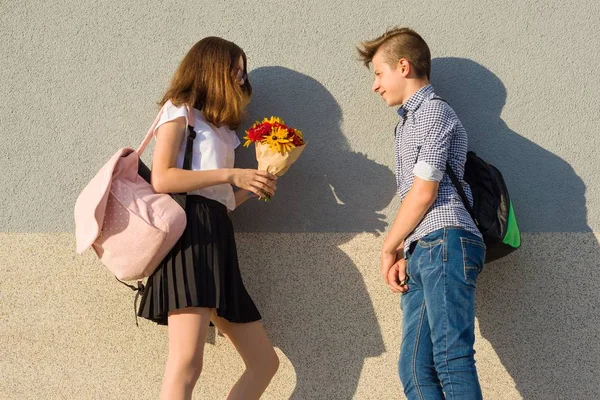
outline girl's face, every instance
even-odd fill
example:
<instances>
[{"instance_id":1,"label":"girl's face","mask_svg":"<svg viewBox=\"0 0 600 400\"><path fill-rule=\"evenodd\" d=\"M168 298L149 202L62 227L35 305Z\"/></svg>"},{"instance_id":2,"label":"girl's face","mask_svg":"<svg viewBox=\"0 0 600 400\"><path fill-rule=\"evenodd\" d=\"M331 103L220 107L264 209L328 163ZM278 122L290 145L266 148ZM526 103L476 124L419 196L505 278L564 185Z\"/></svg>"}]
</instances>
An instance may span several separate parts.
<instances>
[{"instance_id":1,"label":"girl's face","mask_svg":"<svg viewBox=\"0 0 600 400\"><path fill-rule=\"evenodd\" d=\"M240 56L238 62L238 64L236 68L236 81L240 86L245 84L243 83L245 83L247 79L247 75L244 68L244 63L243 58L244 57Z\"/></svg>"}]
</instances>

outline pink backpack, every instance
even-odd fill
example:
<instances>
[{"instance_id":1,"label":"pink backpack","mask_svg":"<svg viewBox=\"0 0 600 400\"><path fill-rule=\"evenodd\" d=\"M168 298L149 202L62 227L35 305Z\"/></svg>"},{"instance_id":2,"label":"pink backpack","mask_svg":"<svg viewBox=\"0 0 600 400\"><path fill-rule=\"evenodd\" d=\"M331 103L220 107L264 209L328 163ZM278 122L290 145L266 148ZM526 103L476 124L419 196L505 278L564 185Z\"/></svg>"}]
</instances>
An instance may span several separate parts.
<instances>
[{"instance_id":1,"label":"pink backpack","mask_svg":"<svg viewBox=\"0 0 600 400\"><path fill-rule=\"evenodd\" d=\"M76 244L76 253L82 253L91 246L100 259L119 280L139 280L151 275L181 236L186 226L186 215L184 210L170 195L155 193L151 185L138 174L139 159L152 137L163 110L162 108L137 151L131 148L122 148L105 164L80 194L75 204ZM188 108L189 122L193 128L193 120L190 107Z\"/></svg>"}]
</instances>

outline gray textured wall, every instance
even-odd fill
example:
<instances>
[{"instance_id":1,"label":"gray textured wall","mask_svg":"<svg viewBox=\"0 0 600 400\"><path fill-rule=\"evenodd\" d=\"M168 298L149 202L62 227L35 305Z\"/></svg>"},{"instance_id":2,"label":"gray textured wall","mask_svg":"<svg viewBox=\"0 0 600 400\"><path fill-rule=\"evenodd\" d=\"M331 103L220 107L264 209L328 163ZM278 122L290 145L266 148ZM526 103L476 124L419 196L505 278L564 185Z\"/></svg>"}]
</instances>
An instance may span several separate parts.
<instances>
[{"instance_id":1,"label":"gray textured wall","mask_svg":"<svg viewBox=\"0 0 600 400\"><path fill-rule=\"evenodd\" d=\"M394 215L391 140L395 114L370 92L371 76L356 59L355 44L397 24L411 26L423 34L434 52L432 79L438 90L455 108L470 133L471 147L505 171L523 229L528 232L580 232L600 229L599 192L593 188L599 165L592 162L598 142L598 55L600 8L597 2L520 2L496 4L471 1L425 1L409 5L390 1L368 1L357 4L342 1L264 2L197 2L184 10L180 2L166 1L134 4L111 2L2 2L1 122L4 144L0 149L3 165L0 228L7 232L59 232L73 230L72 206L79 191L98 167L120 146L137 145L156 113L156 104L180 59L194 42L207 35L219 35L239 43L247 52L256 95L249 112L253 118L276 113L304 130L311 143L299 164L282 183L278 200L267 209L275 216L268 224L257 224L253 216L263 217L266 209L257 205L240 212L240 230L269 230L334 232L375 230ZM51 213L37 205L41 203L56 205ZM283 222L284 206L290 222Z\"/></svg>"},{"instance_id":2,"label":"gray textured wall","mask_svg":"<svg viewBox=\"0 0 600 400\"><path fill-rule=\"evenodd\" d=\"M504 261L489 265L481 279L478 301L478 364L486 399L600 398L596 372L600 366L598 299L600 168L595 152L598 147L600 7L596 1L425 1L410 3L391 1L244 1L210 2L20 1L0 0L0 137L0 260L0 348L6 379L0 380L0 398L112 398L157 397L166 348L166 331L147 323L133 330L130 293L117 286L91 254L75 256L72 213L76 197L95 172L120 146L137 146L157 112L156 105L180 59L196 40L212 34L238 43L247 53L254 92L245 129L255 120L274 113L305 132L309 144L302 158L278 184L278 194L270 204L253 202L237 210L233 218L238 230L244 274L284 364L265 398L402 399L395 373L400 330L397 297L389 295L379 281L377 261L382 236L399 206L394 194L392 132L397 115L370 91L372 76L356 58L355 45L397 24L419 30L431 47L433 58L432 81L438 93L454 107L469 133L471 148L504 171L524 236L524 248ZM207 350L208 362L196 395L206 398L222 398L242 366L229 345L219 338ZM276 260L267 259L268 244L273 239L299 243L301 250ZM237 155L240 166L254 166L253 151L241 148ZM143 363L133 361L141 351Z\"/></svg>"}]
</instances>

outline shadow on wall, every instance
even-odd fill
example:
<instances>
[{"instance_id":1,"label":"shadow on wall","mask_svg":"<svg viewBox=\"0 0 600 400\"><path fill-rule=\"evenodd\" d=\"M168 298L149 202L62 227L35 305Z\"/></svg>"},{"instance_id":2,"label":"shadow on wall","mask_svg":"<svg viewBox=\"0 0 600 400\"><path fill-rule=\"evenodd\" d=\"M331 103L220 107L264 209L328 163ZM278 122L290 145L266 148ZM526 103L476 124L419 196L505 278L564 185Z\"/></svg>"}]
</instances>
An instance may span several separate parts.
<instances>
[{"instance_id":1,"label":"shadow on wall","mask_svg":"<svg viewBox=\"0 0 600 400\"><path fill-rule=\"evenodd\" d=\"M526 232L546 232L526 236L522 248L507 258L487 265L478 282L477 315L482 336L489 341L525 399L583 399L600 398L600 384L595 376L600 362L600 347L598 343L600 320L597 313L600 303L597 293L600 283L597 273L600 248L586 221L585 184L567 162L510 129L501 118L501 112L506 100L506 90L499 78L486 68L468 59L452 58L437 58L432 62L432 81L437 93L450 103L467 129L471 148L502 171L508 185L521 229ZM541 111L549 105L540 104ZM537 97L532 92L531 102Z\"/></svg>"},{"instance_id":2,"label":"shadow on wall","mask_svg":"<svg viewBox=\"0 0 600 400\"><path fill-rule=\"evenodd\" d=\"M387 167L370 160L363 154L351 151L340 127L342 120L341 109L329 91L313 78L283 67L263 67L250 72L249 76L254 92L248 110L248 126L253 122L273 115L281 117L287 124L303 131L308 144L301 157L278 182L278 191L270 205L263 202L250 202L233 215L237 232L382 232L385 228L384 215L377 213L390 203L395 193L395 181L392 171ZM236 163L241 166L256 167L254 147L244 148L240 147L236 154Z\"/></svg>"},{"instance_id":3,"label":"shadow on wall","mask_svg":"<svg viewBox=\"0 0 600 400\"><path fill-rule=\"evenodd\" d=\"M297 383L291 399L325 398L330 399L348 399L354 396L365 358L379 356L385 350L378 322L362 276L355 263L338 247L355 236L352 232L381 232L387 227L380 212L393 198L395 189L393 173L388 168L351 151L340 128L342 117L340 107L330 93L318 82L310 77L283 67L264 67L253 71L248 75L255 91L249 107L249 123L273 115L283 118L286 123L303 131L308 144L301 158L278 182L278 192L270 203L252 201L233 213L237 232L277 232L259 235L261 242L254 242L254 235L243 235L239 245L242 267L249 290L260 308L268 332L274 344L284 352L295 368ZM256 167L254 151L252 147L237 152L237 165L249 167ZM291 235L290 232L311 232L310 236ZM275 250L281 247L286 248L282 253Z\"/></svg>"}]
</instances>

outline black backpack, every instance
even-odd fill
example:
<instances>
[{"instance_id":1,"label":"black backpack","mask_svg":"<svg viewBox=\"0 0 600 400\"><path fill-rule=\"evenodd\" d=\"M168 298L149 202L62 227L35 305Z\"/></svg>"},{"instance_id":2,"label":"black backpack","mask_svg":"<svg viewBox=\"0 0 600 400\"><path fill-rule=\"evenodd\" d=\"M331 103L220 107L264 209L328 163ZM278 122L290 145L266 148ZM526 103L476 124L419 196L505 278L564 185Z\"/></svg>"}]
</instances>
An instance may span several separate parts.
<instances>
[{"instance_id":1,"label":"black backpack","mask_svg":"<svg viewBox=\"0 0 600 400\"><path fill-rule=\"evenodd\" d=\"M482 235L487 248L485 262L490 262L505 256L517 249L521 244L520 233L506 184L499 170L479 157L474 152L468 151L465 166L464 181L470 186L473 197L473 207L471 207L462 187L449 164L447 164L446 171L463 202L465 207L473 219Z\"/></svg>"}]
</instances>

